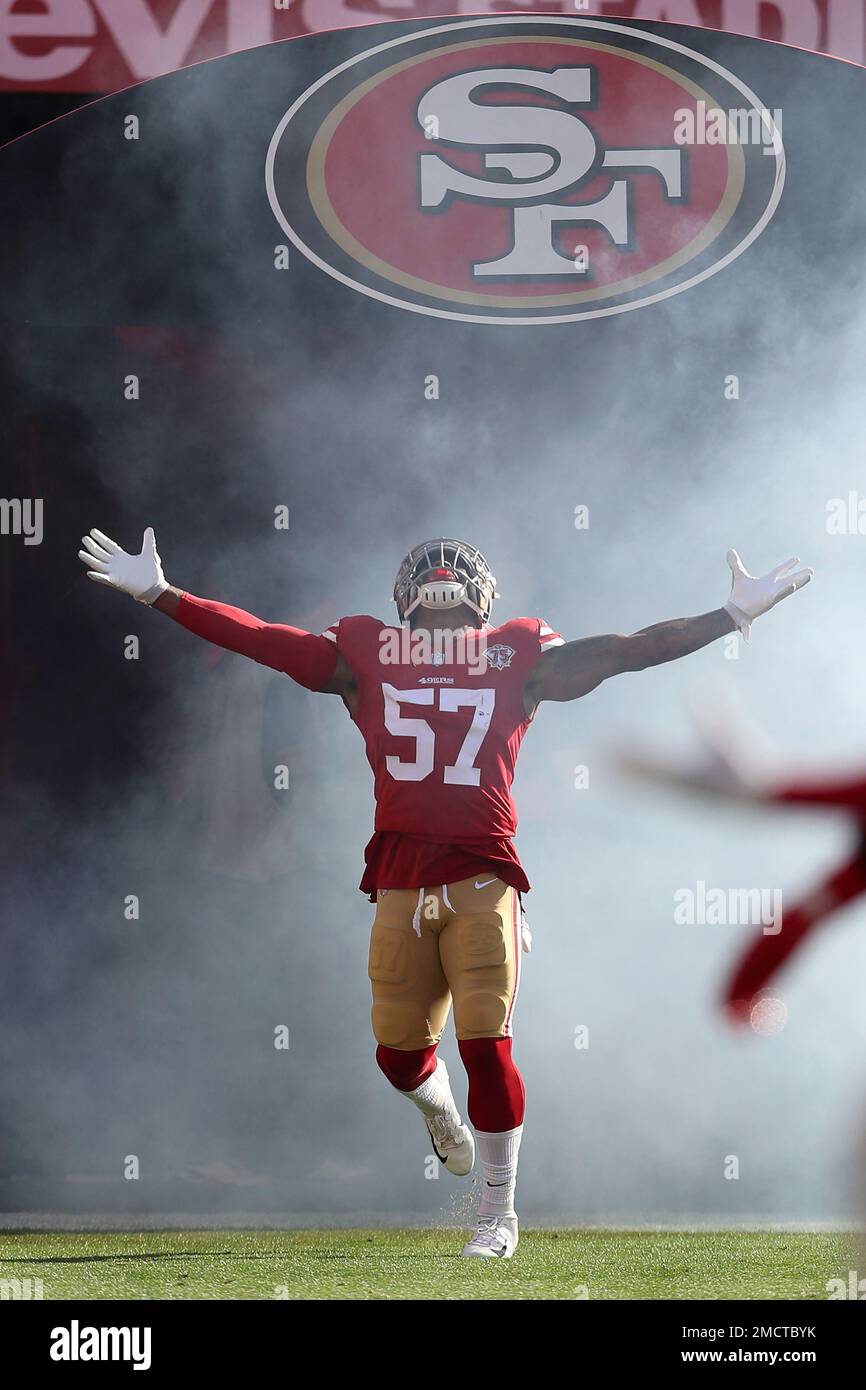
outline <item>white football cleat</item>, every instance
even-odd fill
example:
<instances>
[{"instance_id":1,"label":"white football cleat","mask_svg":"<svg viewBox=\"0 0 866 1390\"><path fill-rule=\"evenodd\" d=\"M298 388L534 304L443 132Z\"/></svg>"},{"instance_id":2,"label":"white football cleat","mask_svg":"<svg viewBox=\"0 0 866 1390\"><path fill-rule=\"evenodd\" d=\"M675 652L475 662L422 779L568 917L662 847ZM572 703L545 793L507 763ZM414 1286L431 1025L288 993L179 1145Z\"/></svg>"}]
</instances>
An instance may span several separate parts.
<instances>
[{"instance_id":1,"label":"white football cleat","mask_svg":"<svg viewBox=\"0 0 866 1390\"><path fill-rule=\"evenodd\" d=\"M430 1117L425 1115L425 1122L431 1137L434 1151L447 1170L454 1176L467 1176L473 1168L475 1156L475 1142L471 1129L461 1122L456 1110L453 1115L441 1114Z\"/></svg>"},{"instance_id":2,"label":"white football cleat","mask_svg":"<svg viewBox=\"0 0 866 1390\"><path fill-rule=\"evenodd\" d=\"M511 1258L520 1242L517 1216L502 1217L492 1216L483 1216L479 1218L474 1235L462 1250L462 1257L499 1258Z\"/></svg>"}]
</instances>

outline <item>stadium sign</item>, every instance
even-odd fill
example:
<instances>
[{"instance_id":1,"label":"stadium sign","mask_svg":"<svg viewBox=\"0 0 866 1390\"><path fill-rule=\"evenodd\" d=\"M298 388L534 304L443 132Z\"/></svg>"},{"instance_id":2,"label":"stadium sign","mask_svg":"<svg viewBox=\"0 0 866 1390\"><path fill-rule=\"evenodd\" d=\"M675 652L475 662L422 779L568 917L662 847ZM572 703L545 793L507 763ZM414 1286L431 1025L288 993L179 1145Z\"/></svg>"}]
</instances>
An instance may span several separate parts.
<instances>
[{"instance_id":1,"label":"stadium sign","mask_svg":"<svg viewBox=\"0 0 866 1390\"><path fill-rule=\"evenodd\" d=\"M111 91L203 60L311 32L397 20L413 20L448 10L490 13L503 10L502 0L473 0L470 5L429 0L39 0L26 6L21 0L0 0L0 90L74 90L94 93ZM585 0L580 10L629 21L637 13L642 21L665 21L720 29L822 51L863 63L866 8L863 0L774 0L773 5L727 0ZM546 11L573 15L576 0L548 0Z\"/></svg>"},{"instance_id":2,"label":"stadium sign","mask_svg":"<svg viewBox=\"0 0 866 1390\"><path fill-rule=\"evenodd\" d=\"M659 302L705 281L744 253L769 223L783 194L785 159L778 119L746 84L717 61L660 33L584 18L498 17L449 22L387 38L337 64L306 88L285 112L274 133L267 156L266 181L270 206L289 239L320 269L362 294L412 312L472 322L515 324L560 323L611 315Z\"/></svg>"}]
</instances>

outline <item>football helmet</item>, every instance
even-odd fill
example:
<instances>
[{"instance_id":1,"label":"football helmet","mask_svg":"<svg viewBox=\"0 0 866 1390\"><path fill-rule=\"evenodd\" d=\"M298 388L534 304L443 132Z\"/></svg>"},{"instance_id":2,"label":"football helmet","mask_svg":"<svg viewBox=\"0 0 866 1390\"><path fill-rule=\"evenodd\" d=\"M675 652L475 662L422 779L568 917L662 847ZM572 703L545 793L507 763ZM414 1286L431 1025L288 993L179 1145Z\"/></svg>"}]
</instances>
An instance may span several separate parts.
<instances>
[{"instance_id":1,"label":"football helmet","mask_svg":"<svg viewBox=\"0 0 866 1390\"><path fill-rule=\"evenodd\" d=\"M404 558L396 577L393 594L401 622L406 621L419 606L430 609L447 609L466 603L485 624L489 619L494 598L499 596L496 590L496 581L484 557L476 547L457 539L440 538L417 546Z\"/></svg>"}]
</instances>

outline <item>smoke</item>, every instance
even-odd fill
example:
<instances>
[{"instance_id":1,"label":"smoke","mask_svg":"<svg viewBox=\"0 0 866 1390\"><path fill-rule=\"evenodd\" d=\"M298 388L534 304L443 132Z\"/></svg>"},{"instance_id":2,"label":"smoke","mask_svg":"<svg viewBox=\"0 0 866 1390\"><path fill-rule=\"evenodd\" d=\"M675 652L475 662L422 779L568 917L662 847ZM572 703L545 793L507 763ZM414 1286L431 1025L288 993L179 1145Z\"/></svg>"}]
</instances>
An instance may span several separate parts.
<instances>
[{"instance_id":1,"label":"smoke","mask_svg":"<svg viewBox=\"0 0 866 1390\"><path fill-rule=\"evenodd\" d=\"M390 589L402 554L427 535L461 535L488 555L502 594L495 616L539 615L570 639L716 608L727 598L726 550L734 544L756 573L795 553L816 569L816 582L757 624L749 647L717 644L677 665L615 679L576 704L543 707L527 737L518 775L519 850L535 886L526 905L536 944L524 967L514 1046L530 1094L519 1194L527 1219L835 1219L851 1208L845 1162L864 1102L861 978L866 956L861 909L851 908L791 967L782 984L789 1022L778 1036L733 1036L715 1007L722 979L753 927L676 923L673 894L697 884L800 892L846 849L846 824L783 811L748 817L633 788L615 777L608 750L622 738L688 744L687 699L728 689L772 736L790 767L863 767L862 536L827 532L827 504L861 485L864 295L859 246L865 206L852 131L844 181L814 122L810 61L777 51L790 162L785 204L766 241L706 285L649 309L592 324L515 330L438 323L367 302L301 264L289 292L273 288L274 223L247 199L285 95L249 90L249 107L225 120L225 90L192 73L112 100L84 120L56 165L60 200L90 229L77 284L59 275L47 218L36 216L28 282L36 312L10 345L9 491L39 486L46 499L46 539L38 554L13 553L14 777L5 797L4 1208L127 1212L214 1211L454 1222L459 1192L446 1175L430 1180L425 1129L374 1068L365 967L371 908L356 888L372 823L371 780L361 743L338 699L311 695L86 582L76 573L78 537L94 524L131 547L152 523L170 582L275 619L320 629L344 613L390 614ZM119 219L142 234L125 247L107 199L93 218L80 211L101 154L130 201ZM139 106L146 121L133 172L117 172L117 116ZM118 284L136 310L118 330L108 309ZM442 1046L462 1100L463 1076L451 1035ZM744 40L721 44L720 62L745 62ZM32 139L31 170L49 157L46 131ZM236 73L254 74L262 54L226 60ZM275 765L289 767L290 792L273 790ZM141 399L127 402L121 383L137 375ZM277 507L289 507L289 530L274 529Z\"/></svg>"}]
</instances>

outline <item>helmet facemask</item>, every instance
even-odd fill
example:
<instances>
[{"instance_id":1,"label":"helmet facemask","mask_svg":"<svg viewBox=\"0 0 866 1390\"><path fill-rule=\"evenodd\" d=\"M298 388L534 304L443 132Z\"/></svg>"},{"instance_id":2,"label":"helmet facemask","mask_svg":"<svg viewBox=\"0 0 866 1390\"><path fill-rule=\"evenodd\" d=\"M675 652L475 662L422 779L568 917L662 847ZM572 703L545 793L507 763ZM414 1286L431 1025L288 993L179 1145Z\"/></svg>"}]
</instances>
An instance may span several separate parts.
<instances>
[{"instance_id":1,"label":"helmet facemask","mask_svg":"<svg viewBox=\"0 0 866 1390\"><path fill-rule=\"evenodd\" d=\"M478 617L483 625L489 620L493 599L497 597L495 580L486 561L477 548L459 540L441 538L418 546L404 558L395 582L394 596L401 622L405 622L419 607L432 611L452 609L465 603Z\"/></svg>"}]
</instances>

